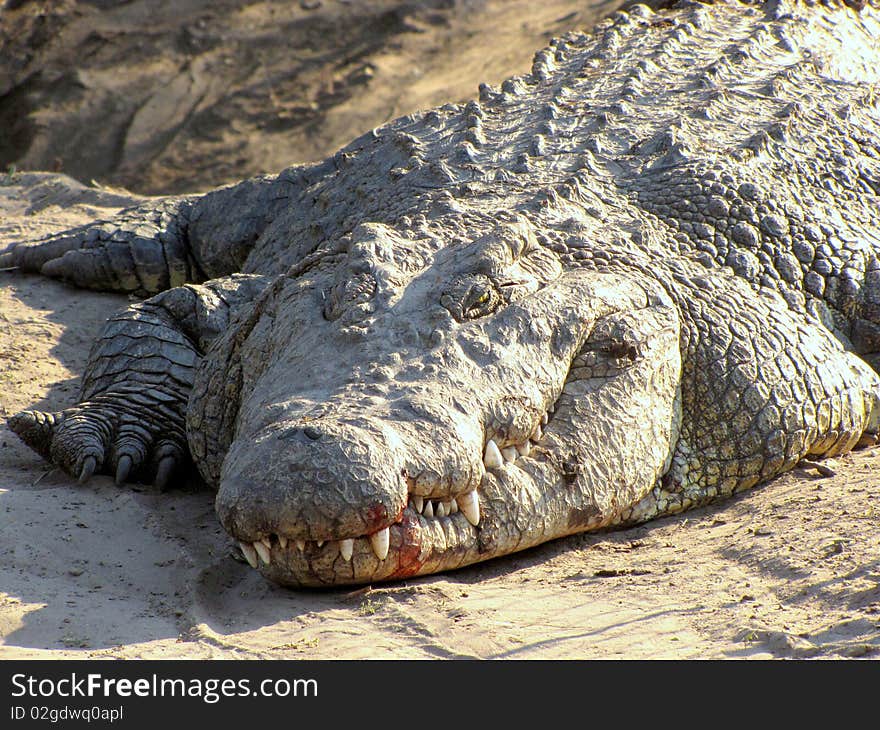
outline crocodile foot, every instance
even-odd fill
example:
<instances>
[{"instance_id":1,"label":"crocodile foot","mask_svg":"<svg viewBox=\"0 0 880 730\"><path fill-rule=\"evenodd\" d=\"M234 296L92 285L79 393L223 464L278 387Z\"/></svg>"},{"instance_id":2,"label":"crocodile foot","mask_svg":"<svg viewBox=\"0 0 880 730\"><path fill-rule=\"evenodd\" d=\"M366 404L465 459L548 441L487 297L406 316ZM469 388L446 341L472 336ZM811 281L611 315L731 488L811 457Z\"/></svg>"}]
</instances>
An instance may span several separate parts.
<instances>
[{"instance_id":1,"label":"crocodile foot","mask_svg":"<svg viewBox=\"0 0 880 730\"><path fill-rule=\"evenodd\" d=\"M161 490L188 460L182 418L171 403L163 403L149 394L119 393L105 393L61 412L22 411L8 419L9 427L31 448L83 483L97 473L112 475L118 485L132 481L151 482Z\"/></svg>"}]
</instances>

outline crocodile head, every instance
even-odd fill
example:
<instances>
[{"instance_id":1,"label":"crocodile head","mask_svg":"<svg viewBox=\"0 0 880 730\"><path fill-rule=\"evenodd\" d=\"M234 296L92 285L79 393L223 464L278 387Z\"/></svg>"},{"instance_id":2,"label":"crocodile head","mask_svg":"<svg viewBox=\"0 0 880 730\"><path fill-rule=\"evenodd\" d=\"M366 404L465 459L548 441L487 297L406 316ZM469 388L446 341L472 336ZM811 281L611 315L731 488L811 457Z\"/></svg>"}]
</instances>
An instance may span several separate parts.
<instances>
[{"instance_id":1,"label":"crocodile head","mask_svg":"<svg viewBox=\"0 0 880 730\"><path fill-rule=\"evenodd\" d=\"M203 466L206 478L219 486L215 505L224 528L239 541L248 560L271 580L287 585L326 585L380 581L452 569L625 518L667 467L678 425L679 327L674 308L649 277L566 267L558 255L537 243L528 222L516 218L477 238L454 243L425 231L405 236L381 224L362 225L335 249L321 252L276 282L246 319L206 356L200 377L213 378L193 410L223 412L227 430L214 438L227 446L211 474L210 459Z\"/></svg>"}]
</instances>

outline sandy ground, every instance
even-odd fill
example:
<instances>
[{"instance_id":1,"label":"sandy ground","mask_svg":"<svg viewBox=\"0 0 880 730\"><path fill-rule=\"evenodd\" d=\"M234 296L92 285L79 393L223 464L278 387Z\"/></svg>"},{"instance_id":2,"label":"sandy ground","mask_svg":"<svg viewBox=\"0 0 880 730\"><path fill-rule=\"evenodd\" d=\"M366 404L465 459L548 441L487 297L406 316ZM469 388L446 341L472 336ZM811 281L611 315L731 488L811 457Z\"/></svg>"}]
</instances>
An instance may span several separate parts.
<instances>
[{"instance_id":1,"label":"sandy ground","mask_svg":"<svg viewBox=\"0 0 880 730\"><path fill-rule=\"evenodd\" d=\"M299 162L321 160L361 133L403 114L475 96L479 82L495 84L530 67L533 54L555 36L588 26L621 4L621 0L361 0L131 0L127 2L32 0L5 4L0 21L0 170L13 163L20 169L62 171L82 181L97 180L144 193L163 194L201 190Z\"/></svg>"},{"instance_id":2,"label":"sandy ground","mask_svg":"<svg viewBox=\"0 0 880 730\"><path fill-rule=\"evenodd\" d=\"M866 449L836 460L831 477L803 468L730 501L625 531L577 536L449 574L356 590L292 591L270 585L244 564L214 517L211 494L186 484L163 494L144 488L119 488L102 476L81 487L40 460L0 424L0 658L118 657L123 658L682 658L879 657L880 646L880 449ZM285 3L215 3L177 3L189 31L186 74L158 62L179 46L162 47L161 29L172 24L170 5L158 2L154 38L132 57L130 26L149 3L137 0L102 14L97 40L86 32L101 4L54 3L42 26L21 10L0 20L0 47L22 63L1 65L0 89L41 124L32 128L0 102L0 121L17 130L16 149L0 147L0 159L47 167L57 140L86 129L70 148L84 153L55 165L82 178L129 184L142 192L196 189L317 156L388 117L443 100L467 98L481 77L495 82L526 67L534 49L552 34L583 24L609 4L548 0L523 17L523 2L410 3L391 33L356 53L304 64L305 83L296 89L271 51L278 38L266 39L264 65L252 64L225 98L213 85L194 96L197 105L179 108L174 101L191 97L181 77L196 85L222 68L235 43L219 31L225 14L250 12L250 32L265 35L277 26L266 20ZM127 302L124 297L75 290L35 276L0 271L0 417L31 407L57 411L73 403L90 344L107 315ZM0 178L0 246L111 213L132 198L123 192L68 188L56 178L19 174ZM140 105L120 127L110 117L101 138L88 114L99 114L115 83ZM76 59L75 94L51 69ZM326 0L319 13L345 12L353 4ZM299 14L285 31L316 32ZM124 52L141 76L120 67L109 73ZM319 106L303 113L297 89ZM282 109L280 128L264 124Z\"/></svg>"}]
</instances>

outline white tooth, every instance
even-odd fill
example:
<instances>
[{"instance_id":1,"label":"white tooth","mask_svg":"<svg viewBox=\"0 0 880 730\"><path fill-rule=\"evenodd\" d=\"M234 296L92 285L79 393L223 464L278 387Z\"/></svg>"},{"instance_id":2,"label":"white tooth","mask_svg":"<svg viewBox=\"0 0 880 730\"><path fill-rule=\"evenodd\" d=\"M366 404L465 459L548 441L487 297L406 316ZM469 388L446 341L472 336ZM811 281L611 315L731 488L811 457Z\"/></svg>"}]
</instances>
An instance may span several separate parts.
<instances>
[{"instance_id":1,"label":"white tooth","mask_svg":"<svg viewBox=\"0 0 880 730\"><path fill-rule=\"evenodd\" d=\"M297 547L300 551L304 551L306 545L306 541L301 539L297 539L295 542Z\"/></svg>"},{"instance_id":2,"label":"white tooth","mask_svg":"<svg viewBox=\"0 0 880 730\"><path fill-rule=\"evenodd\" d=\"M444 517L448 514L447 511L446 504L442 501L437 501L435 511L435 516L439 518L440 517Z\"/></svg>"},{"instance_id":3,"label":"white tooth","mask_svg":"<svg viewBox=\"0 0 880 730\"><path fill-rule=\"evenodd\" d=\"M542 414L541 421L541 426L545 426L547 424L549 420L549 416L547 412L546 412Z\"/></svg>"},{"instance_id":4,"label":"white tooth","mask_svg":"<svg viewBox=\"0 0 880 730\"><path fill-rule=\"evenodd\" d=\"M384 560L388 554L390 542L390 529L386 527L370 536L370 542L373 550L376 556L379 560Z\"/></svg>"},{"instance_id":5,"label":"white tooth","mask_svg":"<svg viewBox=\"0 0 880 730\"><path fill-rule=\"evenodd\" d=\"M285 536L279 535L278 534L278 538L279 544L282 549L286 549L286 548L288 544L288 540Z\"/></svg>"},{"instance_id":6,"label":"white tooth","mask_svg":"<svg viewBox=\"0 0 880 730\"><path fill-rule=\"evenodd\" d=\"M431 500L425 500L425 505L424 510L422 513L424 517L429 518L434 518L434 512L432 502Z\"/></svg>"},{"instance_id":7,"label":"white tooth","mask_svg":"<svg viewBox=\"0 0 880 730\"><path fill-rule=\"evenodd\" d=\"M484 453L484 466L488 469L500 468L503 463L503 459L497 443L493 439L489 439L486 445Z\"/></svg>"},{"instance_id":8,"label":"white tooth","mask_svg":"<svg viewBox=\"0 0 880 730\"><path fill-rule=\"evenodd\" d=\"M501 450L501 453L505 461L508 462L514 461L517 457L517 452L516 448L512 446L508 446Z\"/></svg>"},{"instance_id":9,"label":"white tooth","mask_svg":"<svg viewBox=\"0 0 880 730\"><path fill-rule=\"evenodd\" d=\"M265 537L260 538L259 542L261 542L267 549L271 550L271 541L270 537L267 536Z\"/></svg>"},{"instance_id":10,"label":"white tooth","mask_svg":"<svg viewBox=\"0 0 880 730\"><path fill-rule=\"evenodd\" d=\"M543 435L542 430L539 426L538 428L536 428L535 432L532 437L531 437L534 442L539 442L542 438Z\"/></svg>"},{"instance_id":11,"label":"white tooth","mask_svg":"<svg viewBox=\"0 0 880 730\"><path fill-rule=\"evenodd\" d=\"M479 498L475 489L456 498L461 511L472 525L477 526L479 522L480 515Z\"/></svg>"},{"instance_id":12,"label":"white tooth","mask_svg":"<svg viewBox=\"0 0 880 730\"><path fill-rule=\"evenodd\" d=\"M344 539L339 542L339 550L340 554L345 561L350 561L352 557L354 545L354 539Z\"/></svg>"},{"instance_id":13,"label":"white tooth","mask_svg":"<svg viewBox=\"0 0 880 730\"><path fill-rule=\"evenodd\" d=\"M315 541L318 548L322 547L325 542L324 540Z\"/></svg>"},{"instance_id":14,"label":"white tooth","mask_svg":"<svg viewBox=\"0 0 880 730\"><path fill-rule=\"evenodd\" d=\"M256 552L250 543L239 542L240 547L244 556L251 567L255 569L258 567L258 560Z\"/></svg>"},{"instance_id":15,"label":"white tooth","mask_svg":"<svg viewBox=\"0 0 880 730\"><path fill-rule=\"evenodd\" d=\"M528 440L522 444L516 445L516 450L521 457L527 457L530 452L530 444Z\"/></svg>"},{"instance_id":16,"label":"white tooth","mask_svg":"<svg viewBox=\"0 0 880 730\"><path fill-rule=\"evenodd\" d=\"M457 500L453 499L449 502L448 508L449 506L449 514L456 514L459 510Z\"/></svg>"},{"instance_id":17,"label":"white tooth","mask_svg":"<svg viewBox=\"0 0 880 730\"><path fill-rule=\"evenodd\" d=\"M416 511L421 514L424 507L424 500L422 496L413 495L412 498L413 506Z\"/></svg>"},{"instance_id":18,"label":"white tooth","mask_svg":"<svg viewBox=\"0 0 880 730\"><path fill-rule=\"evenodd\" d=\"M262 541L258 541L253 543L253 547L256 552L259 556L263 563L268 564L271 562L271 556L270 551L265 545Z\"/></svg>"}]
</instances>

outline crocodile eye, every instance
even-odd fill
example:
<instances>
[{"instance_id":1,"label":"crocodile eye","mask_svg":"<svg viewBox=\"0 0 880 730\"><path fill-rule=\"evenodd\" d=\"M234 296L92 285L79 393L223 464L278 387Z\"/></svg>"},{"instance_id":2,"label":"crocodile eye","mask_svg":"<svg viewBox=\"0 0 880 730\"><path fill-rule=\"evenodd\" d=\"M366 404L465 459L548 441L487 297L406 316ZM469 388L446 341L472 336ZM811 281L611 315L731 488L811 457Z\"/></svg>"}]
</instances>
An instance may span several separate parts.
<instances>
[{"instance_id":1,"label":"crocodile eye","mask_svg":"<svg viewBox=\"0 0 880 730\"><path fill-rule=\"evenodd\" d=\"M332 321L341 317L345 311L354 308L358 305L367 306L375 294L377 287L376 279L370 274L360 273L339 281L325 294L324 315L325 319Z\"/></svg>"},{"instance_id":2,"label":"crocodile eye","mask_svg":"<svg viewBox=\"0 0 880 730\"><path fill-rule=\"evenodd\" d=\"M451 283L448 290L442 295L441 302L453 315L459 321L471 320L490 314L498 309L504 300L495 284L487 277L483 275L467 275L456 280Z\"/></svg>"},{"instance_id":3,"label":"crocodile eye","mask_svg":"<svg viewBox=\"0 0 880 730\"><path fill-rule=\"evenodd\" d=\"M463 305L462 310L464 318L468 319L472 319L489 314L495 310L500 302L500 297L491 282L487 281L482 281L475 283L467 293Z\"/></svg>"},{"instance_id":4,"label":"crocodile eye","mask_svg":"<svg viewBox=\"0 0 880 730\"><path fill-rule=\"evenodd\" d=\"M462 311L466 319L474 319L490 313L494 308L494 292L485 282L481 282L472 288L467 294Z\"/></svg>"}]
</instances>

